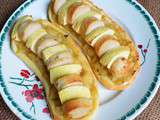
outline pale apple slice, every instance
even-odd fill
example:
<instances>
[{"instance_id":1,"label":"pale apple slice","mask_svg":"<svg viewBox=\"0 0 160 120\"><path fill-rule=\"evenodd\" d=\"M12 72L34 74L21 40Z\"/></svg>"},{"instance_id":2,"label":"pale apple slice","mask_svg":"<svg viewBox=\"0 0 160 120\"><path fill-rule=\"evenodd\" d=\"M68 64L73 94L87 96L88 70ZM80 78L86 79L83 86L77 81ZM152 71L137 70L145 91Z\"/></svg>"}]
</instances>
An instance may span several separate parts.
<instances>
[{"instance_id":1,"label":"pale apple slice","mask_svg":"<svg viewBox=\"0 0 160 120\"><path fill-rule=\"evenodd\" d=\"M58 43L54 38L54 37L48 34L44 36L37 42L36 47L36 52L40 58L42 55L42 51L47 48L58 45Z\"/></svg>"},{"instance_id":2,"label":"pale apple slice","mask_svg":"<svg viewBox=\"0 0 160 120\"><path fill-rule=\"evenodd\" d=\"M48 33L44 30L46 29L40 29L36 31L30 35L27 39L26 45L28 49L29 48L32 52L36 53L36 44L40 39L42 37Z\"/></svg>"},{"instance_id":3,"label":"pale apple slice","mask_svg":"<svg viewBox=\"0 0 160 120\"><path fill-rule=\"evenodd\" d=\"M54 61L53 61L49 64L48 65L48 70L49 70L56 67L61 66L68 64L72 64L73 63L73 59L69 57L67 58L68 57L64 58L61 58L57 59Z\"/></svg>"},{"instance_id":4,"label":"pale apple slice","mask_svg":"<svg viewBox=\"0 0 160 120\"><path fill-rule=\"evenodd\" d=\"M83 25L84 20L85 20L91 17L94 17L98 19L101 19L102 15L92 10L92 11L87 12L84 14L78 17L74 22L72 26L73 30L76 30L74 31L80 34L81 30L81 26Z\"/></svg>"},{"instance_id":5,"label":"pale apple slice","mask_svg":"<svg viewBox=\"0 0 160 120\"><path fill-rule=\"evenodd\" d=\"M24 28L26 29L24 29L22 35L22 39L25 43L28 39L28 37L32 35L32 33L33 33L40 29L43 29L41 25L42 24L40 24L36 22L33 21L31 22L27 25L28 26Z\"/></svg>"},{"instance_id":6,"label":"pale apple slice","mask_svg":"<svg viewBox=\"0 0 160 120\"><path fill-rule=\"evenodd\" d=\"M128 58L130 54L130 49L127 47L119 47L117 48L116 48L109 50L100 58L100 62L103 66L107 66L107 67L109 70L114 62L115 61L120 58L123 58L128 59Z\"/></svg>"},{"instance_id":7,"label":"pale apple slice","mask_svg":"<svg viewBox=\"0 0 160 120\"><path fill-rule=\"evenodd\" d=\"M24 16L20 18L16 23L13 30L12 29L11 37L17 41L21 41L22 39L23 34L22 36L22 34L24 30L24 28L29 24L25 24L28 23L30 21L32 21L32 17L30 16ZM25 27L21 27L24 26L25 26Z\"/></svg>"},{"instance_id":8,"label":"pale apple slice","mask_svg":"<svg viewBox=\"0 0 160 120\"><path fill-rule=\"evenodd\" d=\"M73 59L70 51L62 51L64 52L60 52L50 57L46 62L48 69L49 70L55 67L61 66L66 64L70 64L73 63Z\"/></svg>"},{"instance_id":9,"label":"pale apple slice","mask_svg":"<svg viewBox=\"0 0 160 120\"><path fill-rule=\"evenodd\" d=\"M53 10L55 14L57 14L60 8L65 4L66 0L54 0L53 6Z\"/></svg>"},{"instance_id":10,"label":"pale apple slice","mask_svg":"<svg viewBox=\"0 0 160 120\"><path fill-rule=\"evenodd\" d=\"M43 59L45 62L52 56L58 53L63 51L67 51L69 49L64 45L60 44L55 46L49 47L47 48L42 51L42 55Z\"/></svg>"},{"instance_id":11,"label":"pale apple slice","mask_svg":"<svg viewBox=\"0 0 160 120\"><path fill-rule=\"evenodd\" d=\"M27 20L23 22L24 23L20 25L18 29L18 34L20 38L23 38L23 33L25 29L32 21L32 19L27 19Z\"/></svg>"},{"instance_id":12,"label":"pale apple slice","mask_svg":"<svg viewBox=\"0 0 160 120\"><path fill-rule=\"evenodd\" d=\"M79 64L69 64L61 66L60 66L50 69L50 78L51 84L54 84L55 80L56 80L63 76L71 74L78 74L79 75L80 74L82 70L82 66Z\"/></svg>"},{"instance_id":13,"label":"pale apple slice","mask_svg":"<svg viewBox=\"0 0 160 120\"><path fill-rule=\"evenodd\" d=\"M97 21L94 21L90 24L88 26L86 30L85 35L87 35L92 32L92 31L98 29L96 28L104 27L104 25L105 25L103 21L99 20L95 20Z\"/></svg>"},{"instance_id":14,"label":"pale apple slice","mask_svg":"<svg viewBox=\"0 0 160 120\"><path fill-rule=\"evenodd\" d=\"M58 20L59 24L63 25L67 25L68 21L67 23L68 19L68 11L69 7L74 3L82 1L80 0L68 0L64 3L66 4L63 4L61 8L59 9L58 14Z\"/></svg>"},{"instance_id":15,"label":"pale apple slice","mask_svg":"<svg viewBox=\"0 0 160 120\"><path fill-rule=\"evenodd\" d=\"M83 85L80 75L74 74L69 74L71 75L67 75L63 77L62 77L55 82L56 83L56 87L58 90L59 91L70 86L77 85Z\"/></svg>"},{"instance_id":16,"label":"pale apple slice","mask_svg":"<svg viewBox=\"0 0 160 120\"><path fill-rule=\"evenodd\" d=\"M87 115L87 113L88 115L90 110L91 112L93 101L91 99L81 98L77 98L79 99L74 99L64 103L63 106L63 110L65 114L69 117L73 119L76 119L81 118Z\"/></svg>"},{"instance_id":17,"label":"pale apple slice","mask_svg":"<svg viewBox=\"0 0 160 120\"><path fill-rule=\"evenodd\" d=\"M79 86L71 86L61 90L61 91L58 92L61 103L63 104L63 103L72 99L79 98L91 98L91 94L89 88L85 86L81 85L77 85Z\"/></svg>"},{"instance_id":18,"label":"pale apple slice","mask_svg":"<svg viewBox=\"0 0 160 120\"><path fill-rule=\"evenodd\" d=\"M123 58L120 58L118 59L114 62L113 63L110 69L110 73L116 78L118 78L128 76L129 73L130 75L131 68L131 64L127 59Z\"/></svg>"},{"instance_id":19,"label":"pale apple slice","mask_svg":"<svg viewBox=\"0 0 160 120\"><path fill-rule=\"evenodd\" d=\"M100 57L106 52L109 50L110 50L114 48L120 47L120 43L112 36L105 36L97 42L94 47L96 52L99 57Z\"/></svg>"},{"instance_id":20,"label":"pale apple slice","mask_svg":"<svg viewBox=\"0 0 160 120\"><path fill-rule=\"evenodd\" d=\"M114 35L115 31L109 28L105 27L99 27L101 28L96 28L98 29L94 30L85 37L86 42L92 46L93 48L94 46L99 39L100 41L100 38L104 37L102 36L110 35Z\"/></svg>"},{"instance_id":21,"label":"pale apple slice","mask_svg":"<svg viewBox=\"0 0 160 120\"><path fill-rule=\"evenodd\" d=\"M90 10L90 7L87 5L83 3L78 2L73 4L72 4L69 9L68 12L68 23L72 25L76 19L87 12L91 11Z\"/></svg>"},{"instance_id":22,"label":"pale apple slice","mask_svg":"<svg viewBox=\"0 0 160 120\"><path fill-rule=\"evenodd\" d=\"M82 26L81 24L80 33L81 35L85 35L86 30L88 27L89 26L94 22L97 21L97 18L93 17L90 17L84 20Z\"/></svg>"}]
</instances>

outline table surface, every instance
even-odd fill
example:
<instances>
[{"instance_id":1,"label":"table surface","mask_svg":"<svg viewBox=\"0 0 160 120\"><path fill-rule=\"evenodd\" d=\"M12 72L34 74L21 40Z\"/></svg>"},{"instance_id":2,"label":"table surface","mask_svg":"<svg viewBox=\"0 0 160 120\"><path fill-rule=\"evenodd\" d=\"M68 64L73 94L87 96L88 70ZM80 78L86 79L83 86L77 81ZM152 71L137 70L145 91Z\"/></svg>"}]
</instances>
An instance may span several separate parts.
<instances>
[{"instance_id":1,"label":"table surface","mask_svg":"<svg viewBox=\"0 0 160 120\"><path fill-rule=\"evenodd\" d=\"M159 90L154 98L150 104L135 120L160 120L160 88ZM0 0L0 30L1 30L6 21L9 17L19 5L20 5L26 0ZM160 29L160 0L136 0L138 1L148 10L155 20L159 27ZM0 120L19 120L10 110L4 102L1 96L0 97Z\"/></svg>"}]
</instances>

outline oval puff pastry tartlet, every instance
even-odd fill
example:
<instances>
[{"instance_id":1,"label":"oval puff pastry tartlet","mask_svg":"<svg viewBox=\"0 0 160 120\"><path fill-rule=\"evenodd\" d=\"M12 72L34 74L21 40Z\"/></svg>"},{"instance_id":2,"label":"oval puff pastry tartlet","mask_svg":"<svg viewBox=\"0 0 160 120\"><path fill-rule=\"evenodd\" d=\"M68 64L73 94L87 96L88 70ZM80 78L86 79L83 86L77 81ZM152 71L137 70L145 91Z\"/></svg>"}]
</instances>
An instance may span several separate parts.
<instances>
[{"instance_id":1,"label":"oval puff pastry tartlet","mask_svg":"<svg viewBox=\"0 0 160 120\"><path fill-rule=\"evenodd\" d=\"M39 78L42 82L45 89L46 97L47 102L52 116L55 120L90 120L94 115L99 103L98 98L98 91L97 87L96 78L94 75L86 58L81 51L81 49L76 45L74 40L75 38L71 35L64 29L55 23L52 24L45 20L38 19L34 21L31 16L24 16L19 19L15 24L12 30L11 35L11 47L14 52L27 66L31 68Z\"/></svg>"},{"instance_id":2,"label":"oval puff pastry tartlet","mask_svg":"<svg viewBox=\"0 0 160 120\"><path fill-rule=\"evenodd\" d=\"M62 26L66 29L77 38L76 41L79 45L87 57L91 67L98 80L102 83L104 87L113 90L123 90L129 87L133 82L140 68L140 59L137 50L133 41L128 34L101 9L96 6L89 0L66 0L61 3L61 7L58 6L60 1L58 0L52 0L49 5L48 10L48 17L51 22L56 22ZM54 8L58 8L55 12Z\"/></svg>"}]
</instances>

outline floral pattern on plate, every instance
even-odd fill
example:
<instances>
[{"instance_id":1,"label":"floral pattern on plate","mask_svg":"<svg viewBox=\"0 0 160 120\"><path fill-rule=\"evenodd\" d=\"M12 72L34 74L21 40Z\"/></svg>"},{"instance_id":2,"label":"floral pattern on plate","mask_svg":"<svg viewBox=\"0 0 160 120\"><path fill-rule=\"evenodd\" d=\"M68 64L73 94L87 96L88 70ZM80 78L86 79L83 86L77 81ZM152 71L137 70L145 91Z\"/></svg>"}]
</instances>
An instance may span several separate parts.
<instances>
[{"instance_id":1,"label":"floral pattern on plate","mask_svg":"<svg viewBox=\"0 0 160 120\"><path fill-rule=\"evenodd\" d=\"M45 96L44 89L42 84L38 78L34 73L29 72L29 70L25 69L21 69L20 74L19 72L19 77L10 77L11 80L10 83L17 86L22 87L23 87L22 92L21 92L27 103L30 104L31 108L30 106L30 111L33 111L35 115L36 114L36 110L35 105L36 100L45 100ZM43 109L42 107L42 112L48 114L49 112L47 105L46 107L45 105Z\"/></svg>"}]
</instances>

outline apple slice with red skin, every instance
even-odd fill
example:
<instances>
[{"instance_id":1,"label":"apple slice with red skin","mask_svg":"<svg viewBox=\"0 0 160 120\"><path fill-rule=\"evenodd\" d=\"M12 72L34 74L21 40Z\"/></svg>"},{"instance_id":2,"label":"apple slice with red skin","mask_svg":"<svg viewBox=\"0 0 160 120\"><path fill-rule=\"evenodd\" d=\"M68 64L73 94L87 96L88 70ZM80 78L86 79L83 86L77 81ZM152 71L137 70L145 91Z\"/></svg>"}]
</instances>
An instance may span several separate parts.
<instances>
[{"instance_id":1,"label":"apple slice with red skin","mask_svg":"<svg viewBox=\"0 0 160 120\"><path fill-rule=\"evenodd\" d=\"M85 116L90 112L92 108L92 104L93 104L91 99L81 98L77 98L79 99L74 99L66 102L63 104L63 108L64 112L69 118L76 119L81 118Z\"/></svg>"},{"instance_id":2,"label":"apple slice with red skin","mask_svg":"<svg viewBox=\"0 0 160 120\"><path fill-rule=\"evenodd\" d=\"M29 19L25 21L21 24L20 25L18 29L18 33L20 38L23 38L23 34L25 29L32 21L33 20Z\"/></svg>"},{"instance_id":3,"label":"apple slice with red skin","mask_svg":"<svg viewBox=\"0 0 160 120\"><path fill-rule=\"evenodd\" d=\"M41 54L44 49L50 47L57 45L58 45L58 43L52 36L47 34L48 35L43 36L36 44L36 52L40 58L42 55L43 54Z\"/></svg>"},{"instance_id":4,"label":"apple slice with red skin","mask_svg":"<svg viewBox=\"0 0 160 120\"><path fill-rule=\"evenodd\" d=\"M89 23L91 24L86 24L86 26L85 29L86 27L85 34L86 35L87 35L96 29L101 27L105 27L103 26L105 25L103 21L96 19L97 20L92 20L89 22L87 19L87 23Z\"/></svg>"},{"instance_id":5,"label":"apple slice with red skin","mask_svg":"<svg viewBox=\"0 0 160 120\"><path fill-rule=\"evenodd\" d=\"M83 85L82 81L80 76L76 74L71 74L66 76L65 76L58 79L55 83L56 83L56 87L59 91L67 87L74 85Z\"/></svg>"},{"instance_id":6,"label":"apple slice with red skin","mask_svg":"<svg viewBox=\"0 0 160 120\"><path fill-rule=\"evenodd\" d=\"M97 41L97 42L94 47L96 52L99 57L101 57L105 52L109 50L120 46L119 42L118 42L114 36L104 36L104 37Z\"/></svg>"},{"instance_id":7,"label":"apple slice with red skin","mask_svg":"<svg viewBox=\"0 0 160 120\"><path fill-rule=\"evenodd\" d=\"M40 25L38 22L30 22L23 30L22 35L22 39L24 42L28 42L27 41L29 37L30 36L35 32L40 29L42 29L41 23Z\"/></svg>"},{"instance_id":8,"label":"apple slice with red skin","mask_svg":"<svg viewBox=\"0 0 160 120\"><path fill-rule=\"evenodd\" d=\"M68 0L64 3L66 4L63 4L61 8L59 10L57 14L58 16L57 15L58 19L58 23L62 25L67 25L68 23L68 11L71 5L78 2L81 2L81 0Z\"/></svg>"},{"instance_id":9,"label":"apple slice with red skin","mask_svg":"<svg viewBox=\"0 0 160 120\"><path fill-rule=\"evenodd\" d=\"M63 51L61 52L60 52L52 56L46 61L46 66L47 64L48 70L49 70L55 67L61 66L66 64L70 64L73 63L73 59L70 51Z\"/></svg>"},{"instance_id":10,"label":"apple slice with red skin","mask_svg":"<svg viewBox=\"0 0 160 120\"><path fill-rule=\"evenodd\" d=\"M72 4L69 9L68 12L68 23L72 25L76 19L87 12L91 11L90 10L90 7L87 5L81 2L77 2L73 4Z\"/></svg>"},{"instance_id":11,"label":"apple slice with red skin","mask_svg":"<svg viewBox=\"0 0 160 120\"><path fill-rule=\"evenodd\" d=\"M85 37L85 41L93 47L95 46L95 44L105 36L110 36L108 35L113 36L115 32L113 29L112 29L105 26L106 27L100 27L94 30L87 35Z\"/></svg>"},{"instance_id":12,"label":"apple slice with red skin","mask_svg":"<svg viewBox=\"0 0 160 120\"><path fill-rule=\"evenodd\" d=\"M77 32L79 34L81 34L81 28L85 20L89 18L93 17L97 19L101 19L102 17L103 16L95 11L90 11L88 12L87 12L79 17L75 20L72 26L73 30Z\"/></svg>"},{"instance_id":13,"label":"apple slice with red skin","mask_svg":"<svg viewBox=\"0 0 160 120\"><path fill-rule=\"evenodd\" d=\"M88 27L89 26L95 21L98 19L95 17L90 17L84 20L82 25L80 29L80 34L83 35L85 34L86 30Z\"/></svg>"},{"instance_id":14,"label":"apple slice with red skin","mask_svg":"<svg viewBox=\"0 0 160 120\"><path fill-rule=\"evenodd\" d=\"M54 13L57 14L60 8L65 4L66 0L54 0L54 3L53 8L52 8Z\"/></svg>"}]
</instances>

